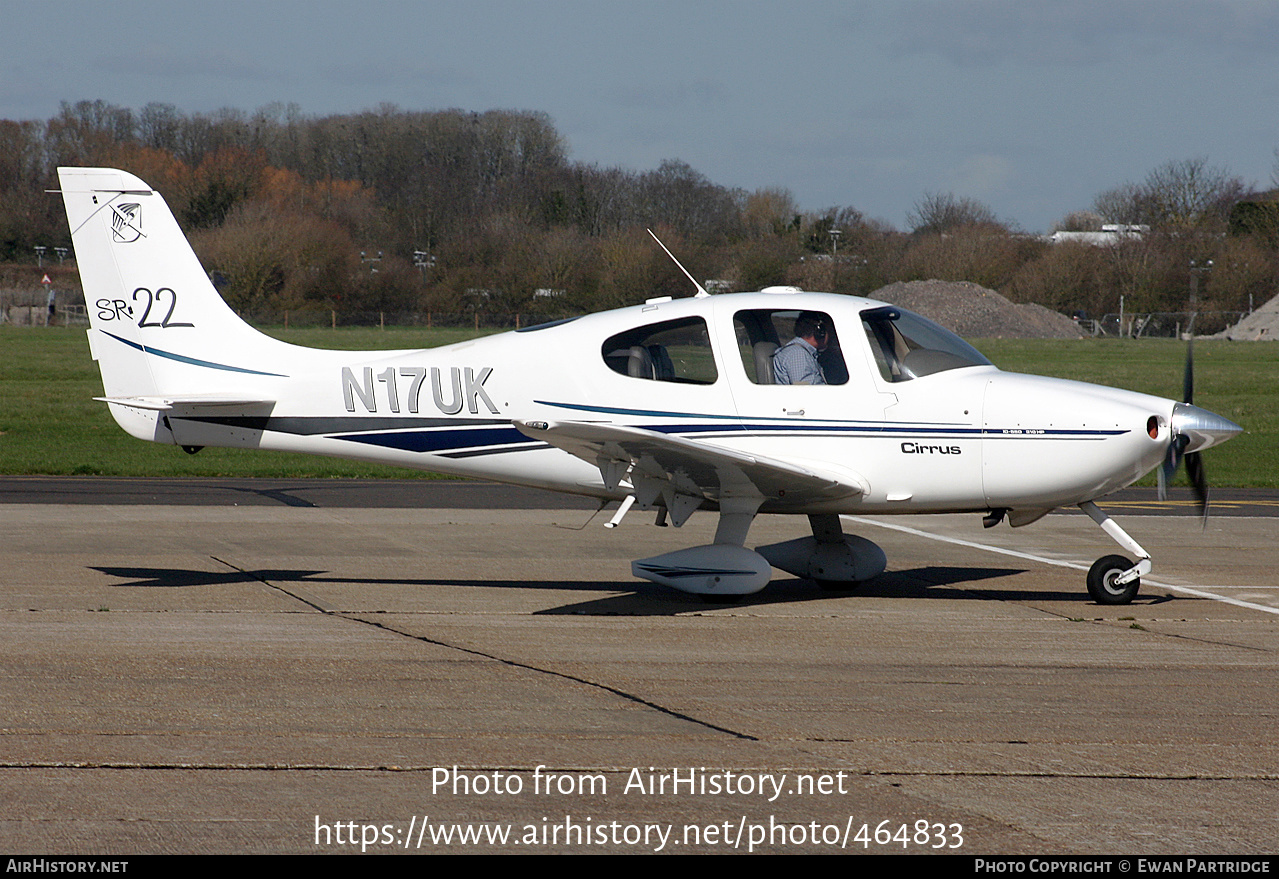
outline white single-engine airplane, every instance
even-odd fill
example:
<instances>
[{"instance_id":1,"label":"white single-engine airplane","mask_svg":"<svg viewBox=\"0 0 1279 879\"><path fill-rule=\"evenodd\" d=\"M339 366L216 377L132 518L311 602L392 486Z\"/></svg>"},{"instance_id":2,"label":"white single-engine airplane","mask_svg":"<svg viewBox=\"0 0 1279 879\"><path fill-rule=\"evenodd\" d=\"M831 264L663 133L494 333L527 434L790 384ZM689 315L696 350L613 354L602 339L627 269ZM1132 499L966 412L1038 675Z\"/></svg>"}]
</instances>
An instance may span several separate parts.
<instances>
[{"instance_id":1,"label":"white single-engine airplane","mask_svg":"<svg viewBox=\"0 0 1279 879\"><path fill-rule=\"evenodd\" d=\"M980 512L986 524L1027 525L1060 506L1078 505L1137 560L1111 554L1096 561L1087 578L1090 595L1101 604L1129 603L1152 564L1149 555L1093 502L1161 465L1161 488L1182 457L1206 510L1206 489L1198 453L1241 432L1234 422L1192 405L1189 360L1184 402L1076 382L1002 372L957 336L904 309L862 298L771 288L762 292L655 299L639 305L433 349L355 352L300 348L261 334L240 320L217 294L161 196L134 175L112 169L61 168L60 181L91 322L88 334L112 416L130 435L195 451L204 446L280 449L366 460L621 501L614 526L631 506L656 510L658 524L682 525L696 509L719 512L715 542L633 562L635 576L712 597L744 595L764 588L772 566L826 585L852 585L885 570L885 553L870 540L842 533L840 514ZM828 339L814 384L781 384L773 357L805 312L820 324ZM752 519L761 512L808 515L813 535L749 550L744 545Z\"/></svg>"}]
</instances>

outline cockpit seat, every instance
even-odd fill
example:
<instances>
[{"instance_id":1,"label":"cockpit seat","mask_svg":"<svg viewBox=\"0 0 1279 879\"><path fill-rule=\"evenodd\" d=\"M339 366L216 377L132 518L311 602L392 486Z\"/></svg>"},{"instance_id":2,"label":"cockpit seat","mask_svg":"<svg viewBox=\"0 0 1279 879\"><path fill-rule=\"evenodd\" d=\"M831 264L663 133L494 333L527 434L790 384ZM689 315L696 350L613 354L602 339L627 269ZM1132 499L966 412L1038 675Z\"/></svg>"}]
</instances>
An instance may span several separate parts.
<instances>
[{"instance_id":1,"label":"cockpit seat","mask_svg":"<svg viewBox=\"0 0 1279 879\"><path fill-rule=\"evenodd\" d=\"M755 384L776 384L773 357L778 348L777 344L770 341L760 341L753 344L753 352L755 368Z\"/></svg>"}]
</instances>

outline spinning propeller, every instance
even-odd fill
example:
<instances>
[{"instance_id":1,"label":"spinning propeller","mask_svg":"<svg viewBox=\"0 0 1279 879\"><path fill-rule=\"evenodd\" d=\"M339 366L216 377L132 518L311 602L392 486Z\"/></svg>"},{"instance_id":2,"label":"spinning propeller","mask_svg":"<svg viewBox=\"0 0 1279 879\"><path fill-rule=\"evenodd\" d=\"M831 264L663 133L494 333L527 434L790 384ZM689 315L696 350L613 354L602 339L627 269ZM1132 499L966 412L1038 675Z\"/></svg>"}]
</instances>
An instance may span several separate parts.
<instances>
[{"instance_id":1,"label":"spinning propeller","mask_svg":"<svg viewBox=\"0 0 1279 879\"><path fill-rule=\"evenodd\" d=\"M1163 462L1158 471L1158 496L1160 500L1166 499L1168 487L1183 459L1205 526L1207 520L1209 491L1200 451L1239 434L1242 428L1230 420L1193 405L1194 368L1193 363L1193 337L1189 344L1183 380L1183 402L1175 404L1170 422L1171 439Z\"/></svg>"}]
</instances>

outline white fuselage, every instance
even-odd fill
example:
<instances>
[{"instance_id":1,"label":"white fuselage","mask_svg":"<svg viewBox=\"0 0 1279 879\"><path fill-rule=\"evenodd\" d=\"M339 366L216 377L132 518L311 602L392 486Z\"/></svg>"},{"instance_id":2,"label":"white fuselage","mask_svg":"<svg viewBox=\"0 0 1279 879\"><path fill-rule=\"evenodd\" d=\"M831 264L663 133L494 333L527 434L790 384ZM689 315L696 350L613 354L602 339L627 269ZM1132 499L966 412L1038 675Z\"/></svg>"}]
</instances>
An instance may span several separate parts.
<instances>
[{"instance_id":1,"label":"white fuselage","mask_svg":"<svg viewBox=\"0 0 1279 879\"><path fill-rule=\"evenodd\" d=\"M272 343L241 363L234 350L213 352L194 363L170 362L163 393L209 385L210 362L219 369L217 390L275 400L252 415L182 417L112 405L122 423L138 436L190 446L223 445L312 452L605 497L621 497L625 490L608 490L597 467L522 434L511 422L570 420L630 425L857 477L870 489L864 495L817 507L791 508L783 498L767 502L761 512L907 512L1003 508L1046 509L1091 499L1131 483L1160 463L1174 401L1100 386L1003 372L989 365L969 365L904 380L884 377L859 314L883 304L851 297L796 292L740 294L657 302L434 349L381 352L322 351ZM848 376L843 384L789 386L755 383L734 315L781 310L820 310L834 319ZM706 321L712 381L693 383L635 377L609 367L602 346L605 340L641 326L694 318ZM164 350L195 329L156 330L155 349Z\"/></svg>"},{"instance_id":2,"label":"white fuselage","mask_svg":"<svg viewBox=\"0 0 1279 879\"><path fill-rule=\"evenodd\" d=\"M1240 432L1238 425L1188 403L1192 384L1187 366L1187 403L1061 380L1003 373L956 335L894 306L871 300L777 288L755 293L654 299L641 305L436 349L352 352L305 349L267 337L245 324L217 294L161 195L129 172L106 168L60 168L59 177L90 316L89 340L113 417L135 437L187 447L220 446L286 450L352 458L621 500L617 520L633 505L679 526L697 509L719 510L714 543L633 562L635 575L699 594L742 595L764 588L773 567L824 582L857 583L884 571L885 553L864 538L843 534L836 514L989 511L986 523L1028 524L1055 507L1077 503L1138 560L1101 558L1089 574L1089 593L1106 604L1132 600L1138 576L1150 569L1149 555L1091 502L1165 462L1164 475L1184 455L1206 499L1197 452ZM749 550L744 544L752 519L760 512L806 514L813 535Z\"/></svg>"}]
</instances>

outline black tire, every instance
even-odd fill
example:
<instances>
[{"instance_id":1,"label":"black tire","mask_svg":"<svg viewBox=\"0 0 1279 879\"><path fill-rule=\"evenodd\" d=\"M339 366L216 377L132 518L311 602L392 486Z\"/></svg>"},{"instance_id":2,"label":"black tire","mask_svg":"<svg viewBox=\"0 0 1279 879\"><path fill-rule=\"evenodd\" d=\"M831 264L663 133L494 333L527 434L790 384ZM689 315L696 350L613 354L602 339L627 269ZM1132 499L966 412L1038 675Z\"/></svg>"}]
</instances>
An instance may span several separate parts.
<instances>
[{"instance_id":1,"label":"black tire","mask_svg":"<svg viewBox=\"0 0 1279 879\"><path fill-rule=\"evenodd\" d=\"M1117 555L1111 555L1099 559L1091 566L1087 578L1088 593L1100 605L1120 605L1130 603L1138 593L1140 585L1140 577L1122 585L1115 585L1114 580L1121 573L1133 567L1134 563L1125 557Z\"/></svg>"}]
</instances>

